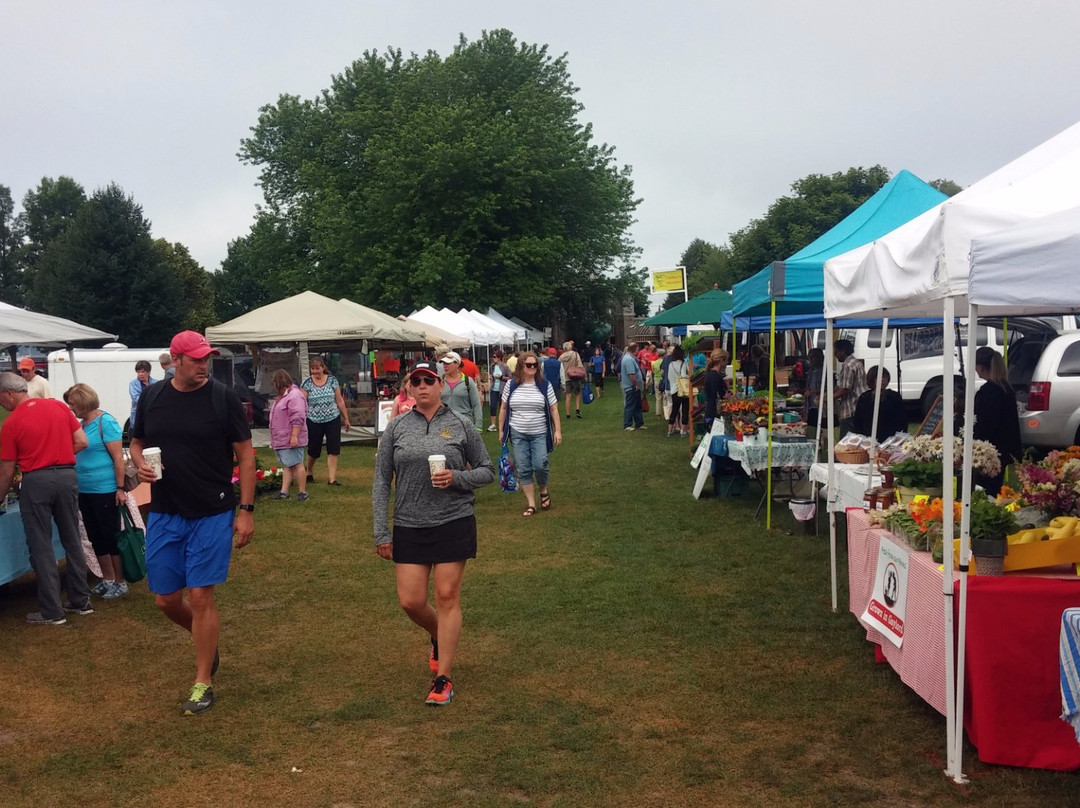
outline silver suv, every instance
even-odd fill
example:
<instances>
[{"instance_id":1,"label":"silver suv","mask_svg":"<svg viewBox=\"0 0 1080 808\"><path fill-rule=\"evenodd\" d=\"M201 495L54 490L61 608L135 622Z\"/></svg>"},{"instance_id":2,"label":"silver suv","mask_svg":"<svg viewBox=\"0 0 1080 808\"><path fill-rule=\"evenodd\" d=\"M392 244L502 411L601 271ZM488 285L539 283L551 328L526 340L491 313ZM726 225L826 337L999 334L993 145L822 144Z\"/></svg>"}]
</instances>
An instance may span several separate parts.
<instances>
[{"instance_id":1,"label":"silver suv","mask_svg":"<svg viewBox=\"0 0 1080 808\"><path fill-rule=\"evenodd\" d=\"M1068 332L1059 336L1039 335L1023 338L1009 349L1009 381L1017 394L1022 443L1026 446L1033 446L1043 449L1057 449L1080 443L1080 332Z\"/></svg>"}]
</instances>

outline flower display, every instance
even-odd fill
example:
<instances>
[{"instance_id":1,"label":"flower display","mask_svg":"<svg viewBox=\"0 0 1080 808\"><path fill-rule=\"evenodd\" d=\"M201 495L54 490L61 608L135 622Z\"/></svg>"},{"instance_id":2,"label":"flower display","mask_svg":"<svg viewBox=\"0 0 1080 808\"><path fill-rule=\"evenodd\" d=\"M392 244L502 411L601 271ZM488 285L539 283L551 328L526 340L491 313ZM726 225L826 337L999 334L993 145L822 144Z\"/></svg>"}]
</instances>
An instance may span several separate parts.
<instances>
[{"instance_id":1,"label":"flower display","mask_svg":"<svg viewBox=\"0 0 1080 808\"><path fill-rule=\"evenodd\" d=\"M743 397L732 394L728 394L721 400L720 407L722 413L732 416L736 420L740 419L749 422L756 422L758 417L767 416L768 412L768 398L754 396Z\"/></svg>"},{"instance_id":2,"label":"flower display","mask_svg":"<svg viewBox=\"0 0 1080 808\"><path fill-rule=\"evenodd\" d=\"M263 494L276 492L280 490L283 473L283 469L275 466L264 468L258 456L257 448L252 450L255 460L255 496ZM231 480L239 497L240 493L239 486L239 467L234 454L234 466Z\"/></svg>"},{"instance_id":3,"label":"flower display","mask_svg":"<svg viewBox=\"0 0 1080 808\"><path fill-rule=\"evenodd\" d=\"M917 436L904 442L899 453L891 457L893 464L891 469L898 483L905 486L922 488L940 486L942 482L944 451L942 437ZM997 476L1001 470L1000 456L993 444L983 440L974 440L972 444L972 465L974 470L988 477ZM964 441L960 435L953 442L953 468L962 468Z\"/></svg>"},{"instance_id":4,"label":"flower display","mask_svg":"<svg viewBox=\"0 0 1080 808\"><path fill-rule=\"evenodd\" d=\"M1043 511L1050 517L1070 515L1080 515L1080 447L1072 446L1064 450L1051 452L1040 462L1016 463L1015 470L1020 486L1019 492L1008 489L1008 494L1019 497L1013 499L1019 506L1027 505Z\"/></svg>"}]
</instances>

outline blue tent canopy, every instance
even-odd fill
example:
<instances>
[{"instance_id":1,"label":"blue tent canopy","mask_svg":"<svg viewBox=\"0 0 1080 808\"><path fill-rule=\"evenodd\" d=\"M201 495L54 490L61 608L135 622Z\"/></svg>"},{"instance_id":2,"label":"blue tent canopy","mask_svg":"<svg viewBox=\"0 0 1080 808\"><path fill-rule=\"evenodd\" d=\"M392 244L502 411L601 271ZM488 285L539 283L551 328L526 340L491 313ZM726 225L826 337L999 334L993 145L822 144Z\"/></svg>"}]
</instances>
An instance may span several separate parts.
<instances>
[{"instance_id":1,"label":"blue tent canopy","mask_svg":"<svg viewBox=\"0 0 1080 808\"><path fill-rule=\"evenodd\" d=\"M797 314L777 315L776 320L776 331L824 328L829 325L821 311L815 314ZM771 328L771 318L767 316L738 316L736 324L738 332L768 332ZM896 318L889 321L890 328L896 328L941 325L941 318ZM879 328L882 323L881 318L836 319L835 326L845 328ZM722 331L730 331L732 326L732 310L722 312L720 327Z\"/></svg>"},{"instance_id":2,"label":"blue tent canopy","mask_svg":"<svg viewBox=\"0 0 1080 808\"><path fill-rule=\"evenodd\" d=\"M740 318L744 315L770 315L771 302L776 302L777 314L821 314L823 310L824 265L826 260L871 242L944 201L948 197L906 170L901 170L897 175L844 219L817 239L784 261L776 261L734 287L732 309Z\"/></svg>"}]
</instances>

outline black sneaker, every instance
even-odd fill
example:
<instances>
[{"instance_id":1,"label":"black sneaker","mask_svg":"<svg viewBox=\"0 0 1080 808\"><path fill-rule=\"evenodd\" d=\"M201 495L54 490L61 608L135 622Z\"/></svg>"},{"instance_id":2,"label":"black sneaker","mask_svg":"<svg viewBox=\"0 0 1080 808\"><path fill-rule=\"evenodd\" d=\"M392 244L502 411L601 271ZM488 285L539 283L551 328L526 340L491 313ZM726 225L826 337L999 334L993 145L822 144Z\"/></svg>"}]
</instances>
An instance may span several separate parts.
<instances>
[{"instance_id":1,"label":"black sneaker","mask_svg":"<svg viewBox=\"0 0 1080 808\"><path fill-rule=\"evenodd\" d=\"M67 622L66 617L62 616L58 618L50 618L46 617L39 612L34 612L26 615L26 622L30 624L41 625L62 625Z\"/></svg>"},{"instance_id":2,"label":"black sneaker","mask_svg":"<svg viewBox=\"0 0 1080 808\"><path fill-rule=\"evenodd\" d=\"M90 615L94 613L94 609L88 600L83 606L76 606L69 602L65 602L61 605L65 613L84 615Z\"/></svg>"},{"instance_id":3,"label":"black sneaker","mask_svg":"<svg viewBox=\"0 0 1080 808\"><path fill-rule=\"evenodd\" d=\"M181 714L185 716L195 715L210 710L214 703L214 694L211 686L203 683L196 683L192 688L189 698L183 705L181 709Z\"/></svg>"},{"instance_id":4,"label":"black sneaker","mask_svg":"<svg viewBox=\"0 0 1080 808\"><path fill-rule=\"evenodd\" d=\"M580 419L583 418L582 414L580 410L577 410L576 413L576 417Z\"/></svg>"}]
</instances>

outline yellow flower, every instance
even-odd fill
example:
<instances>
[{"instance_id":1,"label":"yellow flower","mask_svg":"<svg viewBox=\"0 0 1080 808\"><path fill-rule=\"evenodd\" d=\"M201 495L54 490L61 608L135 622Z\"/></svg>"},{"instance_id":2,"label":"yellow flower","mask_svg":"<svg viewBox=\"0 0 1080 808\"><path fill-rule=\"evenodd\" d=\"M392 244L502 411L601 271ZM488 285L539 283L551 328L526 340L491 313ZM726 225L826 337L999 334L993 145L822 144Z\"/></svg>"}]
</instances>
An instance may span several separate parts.
<instances>
[{"instance_id":1,"label":"yellow flower","mask_svg":"<svg viewBox=\"0 0 1080 808\"><path fill-rule=\"evenodd\" d=\"M929 501L929 496L925 495L918 495L913 498L912 502L922 504L927 504Z\"/></svg>"}]
</instances>

